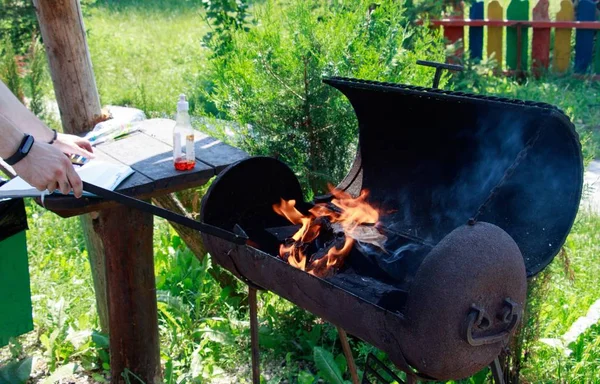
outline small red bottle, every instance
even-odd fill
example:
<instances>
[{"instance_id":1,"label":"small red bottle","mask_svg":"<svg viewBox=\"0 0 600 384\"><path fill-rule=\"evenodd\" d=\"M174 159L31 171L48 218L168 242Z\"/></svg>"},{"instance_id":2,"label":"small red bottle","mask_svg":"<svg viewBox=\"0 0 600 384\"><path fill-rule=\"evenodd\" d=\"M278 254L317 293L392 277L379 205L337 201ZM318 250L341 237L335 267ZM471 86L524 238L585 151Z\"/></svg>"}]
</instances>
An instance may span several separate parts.
<instances>
[{"instance_id":1,"label":"small red bottle","mask_svg":"<svg viewBox=\"0 0 600 384\"><path fill-rule=\"evenodd\" d=\"M173 129L173 161L175 169L181 171L192 170L195 166L194 131L188 111L189 109L189 105L184 94L180 94L177 106L176 124Z\"/></svg>"}]
</instances>

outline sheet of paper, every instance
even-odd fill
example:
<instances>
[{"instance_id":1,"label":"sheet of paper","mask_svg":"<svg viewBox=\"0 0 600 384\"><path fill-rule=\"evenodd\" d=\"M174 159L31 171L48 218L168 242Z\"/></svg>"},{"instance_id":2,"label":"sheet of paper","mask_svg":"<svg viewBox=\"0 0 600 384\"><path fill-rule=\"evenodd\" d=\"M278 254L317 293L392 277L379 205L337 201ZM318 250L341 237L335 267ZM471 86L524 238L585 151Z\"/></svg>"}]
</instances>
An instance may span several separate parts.
<instances>
[{"instance_id":1,"label":"sheet of paper","mask_svg":"<svg viewBox=\"0 0 600 384\"><path fill-rule=\"evenodd\" d=\"M133 169L127 165L110 163L94 159L76 169L82 180L107 189L113 190L124 180L129 176L134 173ZM0 198L13 197L37 197L43 194L48 195L50 191L39 191L21 178L17 177L0 187ZM61 194L57 190L55 193ZM84 193L89 196L89 193Z\"/></svg>"}]
</instances>

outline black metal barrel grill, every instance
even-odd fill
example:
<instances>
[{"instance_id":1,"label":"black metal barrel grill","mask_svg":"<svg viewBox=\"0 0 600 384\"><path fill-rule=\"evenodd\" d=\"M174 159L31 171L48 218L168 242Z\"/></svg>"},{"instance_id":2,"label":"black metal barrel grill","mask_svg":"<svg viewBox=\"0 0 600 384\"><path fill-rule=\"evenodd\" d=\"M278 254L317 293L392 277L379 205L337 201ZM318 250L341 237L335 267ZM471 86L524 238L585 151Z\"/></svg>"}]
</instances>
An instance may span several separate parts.
<instances>
[{"instance_id":1,"label":"black metal barrel grill","mask_svg":"<svg viewBox=\"0 0 600 384\"><path fill-rule=\"evenodd\" d=\"M414 86L335 77L323 80L343 93L353 106L359 125L358 151L353 166L338 188L355 197L368 189L368 201L385 212L376 228L386 234L385 253L375 247L357 243L339 270L327 277L314 276L289 264L277 255L283 233L293 233L294 227L272 209L281 199L297 201L296 207L305 214L316 203L332 201L330 194L305 202L296 174L283 162L269 157L251 157L229 166L217 177L202 200L201 223L133 198L84 183L85 190L199 230L214 260L250 286L254 382L258 382L256 303L256 288L270 290L385 352L392 361L412 379L439 380L459 379L471 376L495 360L519 324L526 298L527 279L537 274L550 263L565 242L578 210L583 185L583 163L579 138L567 116L552 105Z\"/></svg>"},{"instance_id":2,"label":"black metal barrel grill","mask_svg":"<svg viewBox=\"0 0 600 384\"><path fill-rule=\"evenodd\" d=\"M294 267L277 256L280 239L271 228L284 228L291 224L273 211L273 204L294 198L300 211L307 211L313 204L330 200L329 194L305 203L298 179L287 165L270 157L252 157L232 165L218 176L202 201L201 222L250 239L242 245L205 232L201 233L209 252L218 263L247 283L273 292L384 351L399 368L416 378L442 380L467 378L491 363L500 353L519 323L526 298L527 279L546 267L561 248L574 221L581 197L583 178L583 161L578 137L568 117L553 105L404 85L335 77L323 81L343 93L352 105L359 123L359 149L352 169L338 187L356 197L364 189L369 191L368 200L390 213L381 217L381 227L387 235L386 247L394 252L385 255L367 247L355 247L339 272L327 278L316 277Z\"/></svg>"}]
</instances>

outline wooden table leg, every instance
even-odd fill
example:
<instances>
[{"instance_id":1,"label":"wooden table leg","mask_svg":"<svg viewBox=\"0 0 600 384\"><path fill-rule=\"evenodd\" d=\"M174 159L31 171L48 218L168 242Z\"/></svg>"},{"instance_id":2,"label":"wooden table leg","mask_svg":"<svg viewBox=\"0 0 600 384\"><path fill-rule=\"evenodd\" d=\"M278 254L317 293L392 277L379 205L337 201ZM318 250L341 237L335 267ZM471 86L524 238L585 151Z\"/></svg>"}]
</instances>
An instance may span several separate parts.
<instances>
[{"instance_id":1,"label":"wooden table leg","mask_svg":"<svg viewBox=\"0 0 600 384\"><path fill-rule=\"evenodd\" d=\"M100 213L100 225L96 228L102 240L105 252L109 322L111 379L111 383L125 383L124 373L129 376L129 383L139 382L136 376L145 383L161 383L157 305L153 253L153 216L138 210L122 206L105 210Z\"/></svg>"}]
</instances>

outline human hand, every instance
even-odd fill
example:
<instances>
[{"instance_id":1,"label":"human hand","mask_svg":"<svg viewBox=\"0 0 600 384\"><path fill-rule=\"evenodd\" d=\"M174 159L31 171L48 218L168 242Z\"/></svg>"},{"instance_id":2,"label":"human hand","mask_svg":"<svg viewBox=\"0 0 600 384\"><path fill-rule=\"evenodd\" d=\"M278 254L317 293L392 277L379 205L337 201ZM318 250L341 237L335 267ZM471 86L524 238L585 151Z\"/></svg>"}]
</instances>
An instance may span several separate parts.
<instances>
[{"instance_id":1,"label":"human hand","mask_svg":"<svg viewBox=\"0 0 600 384\"><path fill-rule=\"evenodd\" d=\"M89 159L94 158L93 149L91 143L87 139L79 137L75 135L66 134L58 133L57 138L52 145L61 150L63 153L80 155Z\"/></svg>"},{"instance_id":2,"label":"human hand","mask_svg":"<svg viewBox=\"0 0 600 384\"><path fill-rule=\"evenodd\" d=\"M83 186L80 178L67 156L60 150L52 145L45 143L35 141L27 156L12 166L19 176L38 190L43 191L47 189L51 193L57 190L66 195L72 190L77 198L82 197Z\"/></svg>"}]
</instances>

